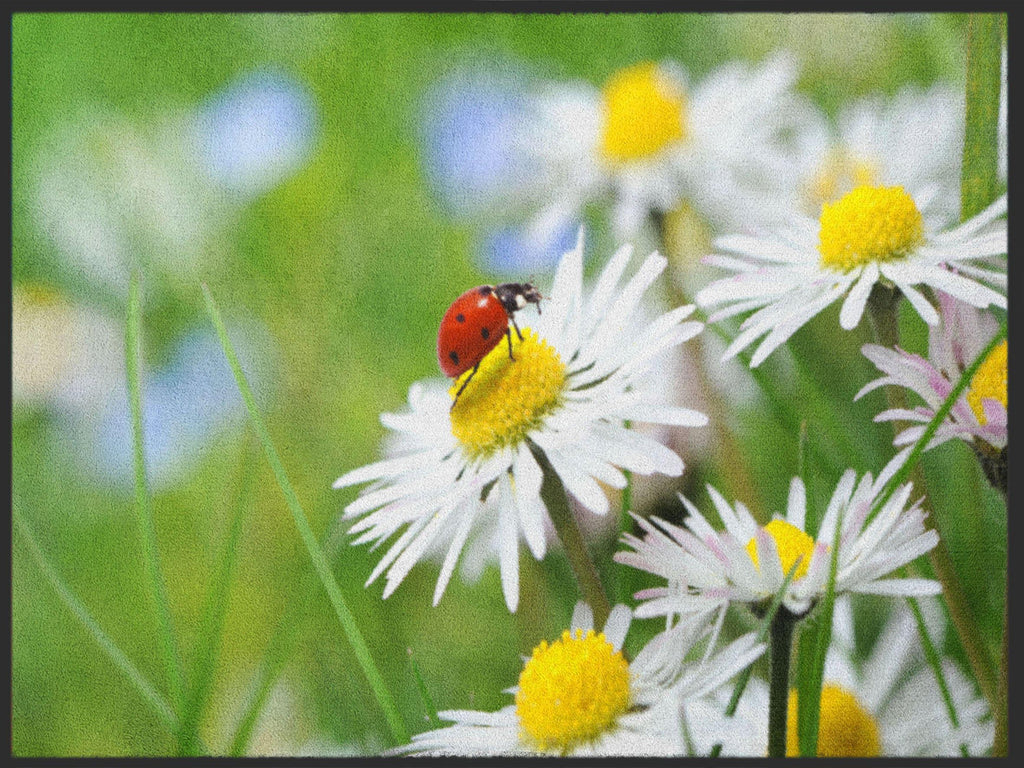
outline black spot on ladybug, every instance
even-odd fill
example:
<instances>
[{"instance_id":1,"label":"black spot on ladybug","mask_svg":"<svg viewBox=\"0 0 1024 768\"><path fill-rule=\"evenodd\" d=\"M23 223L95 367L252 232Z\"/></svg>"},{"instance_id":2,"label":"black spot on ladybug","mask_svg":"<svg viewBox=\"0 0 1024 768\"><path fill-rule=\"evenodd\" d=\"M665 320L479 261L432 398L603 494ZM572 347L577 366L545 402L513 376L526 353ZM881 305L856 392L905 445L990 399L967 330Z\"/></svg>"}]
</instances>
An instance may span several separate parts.
<instances>
[{"instance_id":1,"label":"black spot on ladybug","mask_svg":"<svg viewBox=\"0 0 1024 768\"><path fill-rule=\"evenodd\" d=\"M481 327L481 335L484 340L488 339L490 335L490 331L487 327L483 327L482 329Z\"/></svg>"},{"instance_id":2,"label":"black spot on ladybug","mask_svg":"<svg viewBox=\"0 0 1024 768\"><path fill-rule=\"evenodd\" d=\"M460 323L464 323L465 322L465 318L464 314L460 313L456 315L456 321Z\"/></svg>"},{"instance_id":3,"label":"black spot on ladybug","mask_svg":"<svg viewBox=\"0 0 1024 768\"><path fill-rule=\"evenodd\" d=\"M449 356L453 363L453 364L458 365L459 363L459 357L456 351L453 350L449 352Z\"/></svg>"},{"instance_id":4,"label":"black spot on ladybug","mask_svg":"<svg viewBox=\"0 0 1024 768\"><path fill-rule=\"evenodd\" d=\"M481 295L490 295L492 291L492 286L480 286L478 290Z\"/></svg>"}]
</instances>

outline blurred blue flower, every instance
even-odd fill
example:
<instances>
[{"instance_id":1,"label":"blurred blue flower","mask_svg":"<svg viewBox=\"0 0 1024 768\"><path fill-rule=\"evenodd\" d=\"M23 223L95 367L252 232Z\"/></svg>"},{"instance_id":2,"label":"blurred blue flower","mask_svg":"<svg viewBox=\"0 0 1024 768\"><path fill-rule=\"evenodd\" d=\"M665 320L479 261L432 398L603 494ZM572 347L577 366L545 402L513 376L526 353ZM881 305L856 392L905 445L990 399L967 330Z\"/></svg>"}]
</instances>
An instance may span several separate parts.
<instances>
[{"instance_id":1,"label":"blurred blue flower","mask_svg":"<svg viewBox=\"0 0 1024 768\"><path fill-rule=\"evenodd\" d=\"M454 73L436 85L426 96L423 121L423 139L427 178L444 205L457 215L472 214L493 203L509 180L517 171L509 126L519 119L525 103L523 91L515 79L487 72L469 70Z\"/></svg>"},{"instance_id":2,"label":"blurred blue flower","mask_svg":"<svg viewBox=\"0 0 1024 768\"><path fill-rule=\"evenodd\" d=\"M254 71L240 77L209 97L196 114L196 135L200 157L210 177L226 189L245 197L254 197L270 189L296 171L307 161L314 143L318 117L313 95L303 83L284 73L267 71Z\"/></svg>"},{"instance_id":3,"label":"blurred blue flower","mask_svg":"<svg viewBox=\"0 0 1024 768\"><path fill-rule=\"evenodd\" d=\"M214 437L243 424L245 409L232 374L216 336L210 331L192 332L180 340L168 365L142 377L143 440L148 475L153 488L170 485L198 464L204 449ZM130 485L133 481L133 458L130 414L125 390L112 394L109 406L92 433L86 459L92 472L100 479L118 485ZM265 398L267 385L271 380L272 358L268 356L269 340L262 328L228 328L241 365L258 401Z\"/></svg>"},{"instance_id":4,"label":"blurred blue flower","mask_svg":"<svg viewBox=\"0 0 1024 768\"><path fill-rule=\"evenodd\" d=\"M537 274L553 271L563 253L572 249L575 243L580 224L578 221L567 221L538 235L525 227L505 227L492 232L486 236L480 250L481 266L487 271L520 278L528 274Z\"/></svg>"}]
</instances>

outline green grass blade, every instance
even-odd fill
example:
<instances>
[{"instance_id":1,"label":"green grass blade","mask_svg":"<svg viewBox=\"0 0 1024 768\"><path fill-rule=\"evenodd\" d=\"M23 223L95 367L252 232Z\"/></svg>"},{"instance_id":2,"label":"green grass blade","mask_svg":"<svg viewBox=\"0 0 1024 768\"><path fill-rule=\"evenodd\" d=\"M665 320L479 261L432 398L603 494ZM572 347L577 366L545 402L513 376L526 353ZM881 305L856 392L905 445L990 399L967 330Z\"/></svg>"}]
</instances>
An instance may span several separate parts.
<instances>
[{"instance_id":1,"label":"green grass blade","mask_svg":"<svg viewBox=\"0 0 1024 768\"><path fill-rule=\"evenodd\" d=\"M960 726L954 703L943 671L940 656L928 633L918 601L912 597L908 597L907 601L914 616L925 657L932 670L937 683L952 726L958 729ZM960 743L960 750L963 757L970 757L966 744Z\"/></svg>"},{"instance_id":2,"label":"green grass blade","mask_svg":"<svg viewBox=\"0 0 1024 768\"><path fill-rule=\"evenodd\" d=\"M15 526L21 534L36 564L57 596L79 621L89 634L152 709L163 724L174 734L179 730L179 724L176 715L164 698L109 636L103 630L84 605L63 581L57 572L50 564L26 522L22 517L18 506L12 504L12 512Z\"/></svg>"},{"instance_id":3,"label":"green grass blade","mask_svg":"<svg viewBox=\"0 0 1024 768\"><path fill-rule=\"evenodd\" d=\"M780 589L774 596L760 624L756 637L758 643L763 643L767 637L776 613L782 602L790 584L802 559L798 558L789 571ZM735 714L739 701L752 674L753 668L752 664L746 667L738 676L724 714L729 717ZM724 745L720 742L714 745L710 753L710 757L719 757Z\"/></svg>"},{"instance_id":4,"label":"green grass blade","mask_svg":"<svg viewBox=\"0 0 1024 768\"><path fill-rule=\"evenodd\" d=\"M979 213L996 198L998 190L997 158L998 148L997 140L1001 77L1002 28L1006 17L1000 14L972 14L968 20L966 70L965 130L961 176L961 218L965 220Z\"/></svg>"},{"instance_id":5,"label":"green grass blade","mask_svg":"<svg viewBox=\"0 0 1024 768\"><path fill-rule=\"evenodd\" d=\"M829 574L824 601L819 608L818 625L814 633L816 640L813 664L809 667L808 680L801 679L798 697L798 719L797 728L800 756L816 757L820 715L820 701L824 675L824 669L827 653L831 640L836 579L841 525L845 515L838 515L834 531Z\"/></svg>"},{"instance_id":6,"label":"green grass blade","mask_svg":"<svg viewBox=\"0 0 1024 768\"><path fill-rule=\"evenodd\" d=\"M411 647L408 651L411 668L421 699L426 715L426 717L432 728L437 728L441 727L441 722L438 717L436 705L430 695L417 663L416 663Z\"/></svg>"},{"instance_id":7,"label":"green grass blade","mask_svg":"<svg viewBox=\"0 0 1024 768\"><path fill-rule=\"evenodd\" d=\"M191 676L192 681L182 718L182 733L179 740L182 753L188 755L198 754L198 729L212 690L230 589L231 578L242 530L242 524L251 505L255 473L255 459L252 441L247 439L242 454L240 477L236 505L219 563L219 567L212 582L204 609L197 643L196 660Z\"/></svg>"},{"instance_id":8,"label":"green grass blade","mask_svg":"<svg viewBox=\"0 0 1024 768\"><path fill-rule=\"evenodd\" d=\"M138 273L133 273L130 280L126 328L126 364L128 392L131 417L134 469L135 509L142 542L144 563L148 578L151 599L156 615L156 621L165 672L175 710L181 713L184 701L184 683L181 662L177 651L166 589L160 569L154 521L145 467L141 399L141 302Z\"/></svg>"},{"instance_id":9,"label":"green grass blade","mask_svg":"<svg viewBox=\"0 0 1024 768\"><path fill-rule=\"evenodd\" d=\"M365 642L354 617L350 611L324 554L310 526L304 511L292 487L256 405L249 386L236 357L218 308L206 284L202 288L206 305L255 430L290 511L299 534L307 549L311 561L322 583L341 626L350 643L362 670L384 714L393 738L398 743L409 742L409 734Z\"/></svg>"}]
</instances>

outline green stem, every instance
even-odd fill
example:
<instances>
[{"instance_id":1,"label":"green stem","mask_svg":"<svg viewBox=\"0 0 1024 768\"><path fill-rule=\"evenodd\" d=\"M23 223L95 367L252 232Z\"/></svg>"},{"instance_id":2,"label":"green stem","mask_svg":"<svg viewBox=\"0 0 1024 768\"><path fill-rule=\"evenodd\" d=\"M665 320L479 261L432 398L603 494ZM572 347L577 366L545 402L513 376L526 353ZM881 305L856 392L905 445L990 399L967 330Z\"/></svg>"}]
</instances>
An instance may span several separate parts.
<instances>
[{"instance_id":1,"label":"green stem","mask_svg":"<svg viewBox=\"0 0 1024 768\"><path fill-rule=\"evenodd\" d=\"M541 496L559 539L568 558L583 599L592 609L596 627L603 627L611 610L611 606L595 565L589 553L575 517L571 510L563 484L542 450L531 442L530 448L543 473Z\"/></svg>"},{"instance_id":2,"label":"green stem","mask_svg":"<svg viewBox=\"0 0 1024 768\"><path fill-rule=\"evenodd\" d=\"M995 199L998 191L998 149L997 142L1001 76L1002 26L1004 17L999 14L972 14L969 19L967 34L965 120L965 131L961 177L961 219L965 220L977 214Z\"/></svg>"},{"instance_id":3,"label":"green stem","mask_svg":"<svg viewBox=\"0 0 1024 768\"><path fill-rule=\"evenodd\" d=\"M770 632L770 672L768 757L786 757L787 725L789 690L789 671L793 634L798 618L783 606L778 612L772 622Z\"/></svg>"},{"instance_id":4,"label":"green stem","mask_svg":"<svg viewBox=\"0 0 1024 768\"><path fill-rule=\"evenodd\" d=\"M141 398L141 305L138 273L132 273L130 282L126 329L126 368L132 431L135 486L135 508L143 549L144 565L149 577L151 599L154 607L164 666L175 711L181 712L184 706L184 682L180 658L176 647L168 598L159 563L155 526L145 467Z\"/></svg>"},{"instance_id":5,"label":"green stem","mask_svg":"<svg viewBox=\"0 0 1024 768\"><path fill-rule=\"evenodd\" d=\"M308 519L291 485L253 396L229 338L218 308L207 286L202 287L208 311L257 435L293 518L294 523L311 561L360 666L384 714L394 740L403 744L409 742L409 734L395 704L394 700L385 684L355 619L348 606L322 549L310 526Z\"/></svg>"},{"instance_id":6,"label":"green stem","mask_svg":"<svg viewBox=\"0 0 1024 768\"><path fill-rule=\"evenodd\" d=\"M994 716L1005 709L1000 703L998 676L970 602L945 543L935 515L925 515L924 526L939 533L937 545L929 552L929 559L936 576L941 585L951 618L978 683L989 704ZM894 349L899 343L899 333L897 311L900 295L897 290L884 288L876 285L868 301L869 312L876 339L880 345ZM907 402L904 390L897 385L888 385L886 391L890 408L906 409ZM917 493L927 497L927 488L924 475L919 464L915 462L910 469L910 479ZM892 422L897 435L907 426L899 422Z\"/></svg>"}]
</instances>

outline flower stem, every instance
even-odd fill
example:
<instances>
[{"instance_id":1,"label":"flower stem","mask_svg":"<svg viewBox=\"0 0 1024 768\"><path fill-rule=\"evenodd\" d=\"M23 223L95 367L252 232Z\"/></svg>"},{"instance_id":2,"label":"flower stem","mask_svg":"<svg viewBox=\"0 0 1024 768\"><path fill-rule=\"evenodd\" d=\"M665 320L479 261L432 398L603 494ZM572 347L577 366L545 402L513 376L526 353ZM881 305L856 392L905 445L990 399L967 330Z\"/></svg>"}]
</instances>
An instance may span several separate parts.
<instances>
[{"instance_id":1,"label":"flower stem","mask_svg":"<svg viewBox=\"0 0 1024 768\"><path fill-rule=\"evenodd\" d=\"M542 450L531 442L530 449L542 470L543 479L540 493L558 537L566 553L583 598L594 612L595 627L602 627L610 613L611 606L595 565L589 553L575 517L570 507L564 486Z\"/></svg>"},{"instance_id":2,"label":"flower stem","mask_svg":"<svg viewBox=\"0 0 1024 768\"><path fill-rule=\"evenodd\" d=\"M923 517L925 527L939 532L938 543L928 554L932 568L941 585L951 618L973 672L997 722L999 713L1005 711L1005 695L1001 696L996 669L985 643L977 620L948 550L934 514ZM897 309L901 294L897 290L875 285L868 302L869 312L876 340L882 346L893 348L899 344L899 333ZM906 409L907 403L904 390L897 385L888 385L885 390L890 408ZM919 463L911 468L910 480L917 492L927 496L927 486ZM907 426L895 420L893 426L897 434Z\"/></svg>"},{"instance_id":3,"label":"flower stem","mask_svg":"<svg viewBox=\"0 0 1024 768\"><path fill-rule=\"evenodd\" d=\"M782 605L776 614L771 624L770 635L770 672L768 757L786 757L787 725L789 690L789 671L793 632L798 618Z\"/></svg>"},{"instance_id":4,"label":"flower stem","mask_svg":"<svg viewBox=\"0 0 1024 768\"><path fill-rule=\"evenodd\" d=\"M998 120L1001 80L1002 27L1005 17L999 14L972 14L969 19L967 34L965 118L965 131L961 180L961 219L965 220L980 212L996 198L998 179Z\"/></svg>"}]
</instances>

